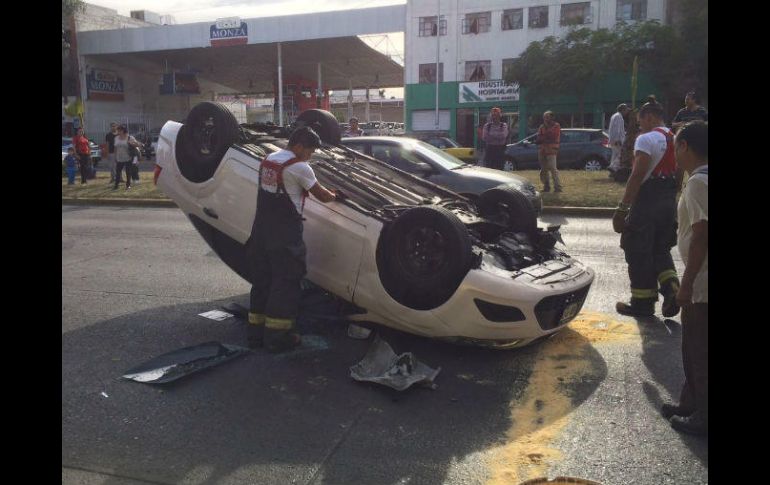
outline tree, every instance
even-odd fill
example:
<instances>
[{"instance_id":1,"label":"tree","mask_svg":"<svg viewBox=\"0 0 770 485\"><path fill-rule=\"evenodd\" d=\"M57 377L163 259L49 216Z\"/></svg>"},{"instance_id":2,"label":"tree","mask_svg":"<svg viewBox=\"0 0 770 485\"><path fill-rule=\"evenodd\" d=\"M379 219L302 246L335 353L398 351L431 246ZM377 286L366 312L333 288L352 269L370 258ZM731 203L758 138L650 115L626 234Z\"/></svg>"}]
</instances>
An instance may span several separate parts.
<instances>
[{"instance_id":1,"label":"tree","mask_svg":"<svg viewBox=\"0 0 770 485\"><path fill-rule=\"evenodd\" d=\"M593 30L586 28L574 29L562 38L548 37L541 41L531 43L518 59L514 60L505 74L505 81L518 82L521 87L525 88L531 101L537 101L545 96L572 95L578 98L581 125L585 96L611 71L631 72L634 56L639 57L639 72L646 72L654 81L660 90L660 99L678 98L683 92L682 66L685 58L680 36L671 26L665 26L655 21L630 24L619 23L612 29ZM703 2L707 0L687 0L691 2Z\"/></svg>"},{"instance_id":2,"label":"tree","mask_svg":"<svg viewBox=\"0 0 770 485\"><path fill-rule=\"evenodd\" d=\"M62 95L63 99L77 91L76 84L77 74L75 71L75 63L72 62L72 54L71 49L73 40L75 33L75 26L74 17L76 13L82 12L85 8L85 3L81 0L62 0Z\"/></svg>"}]
</instances>

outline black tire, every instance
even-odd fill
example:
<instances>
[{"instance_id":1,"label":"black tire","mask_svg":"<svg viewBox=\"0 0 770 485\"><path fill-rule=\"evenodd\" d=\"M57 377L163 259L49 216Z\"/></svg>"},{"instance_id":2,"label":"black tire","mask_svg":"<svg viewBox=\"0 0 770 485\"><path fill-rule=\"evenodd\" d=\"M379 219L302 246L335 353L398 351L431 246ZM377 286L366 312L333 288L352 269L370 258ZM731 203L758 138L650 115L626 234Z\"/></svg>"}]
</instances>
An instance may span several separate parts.
<instances>
[{"instance_id":1,"label":"black tire","mask_svg":"<svg viewBox=\"0 0 770 485\"><path fill-rule=\"evenodd\" d=\"M479 209L482 216L494 216L501 212L506 215L508 231L516 232L524 232L530 234L536 232L537 228L537 212L527 197L515 188L508 186L499 186L488 190L482 193L479 199L478 204Z\"/></svg>"},{"instance_id":2,"label":"black tire","mask_svg":"<svg viewBox=\"0 0 770 485\"><path fill-rule=\"evenodd\" d=\"M196 183L204 182L212 177L216 171L226 151L238 140L240 133L240 126L231 112L222 104L211 102L202 102L193 107L186 119L184 126L180 129L176 143L176 156L179 169L183 176L189 180Z\"/></svg>"},{"instance_id":3,"label":"black tire","mask_svg":"<svg viewBox=\"0 0 770 485\"><path fill-rule=\"evenodd\" d=\"M403 305L416 310L430 310L446 302L455 292L470 268L473 257L470 238L466 227L452 212L444 208L431 206L420 206L407 210L382 232L377 250L377 261L381 282L390 296Z\"/></svg>"},{"instance_id":4,"label":"black tire","mask_svg":"<svg viewBox=\"0 0 770 485\"><path fill-rule=\"evenodd\" d=\"M325 110L317 109L309 109L300 114L296 121L296 127L309 126L317 133L323 142L332 145L339 145L341 138L341 133L339 123L332 113Z\"/></svg>"},{"instance_id":5,"label":"black tire","mask_svg":"<svg viewBox=\"0 0 770 485\"><path fill-rule=\"evenodd\" d=\"M514 159L513 158L509 158L508 161L511 163L513 172L514 171L519 170L519 166L518 162Z\"/></svg>"}]
</instances>

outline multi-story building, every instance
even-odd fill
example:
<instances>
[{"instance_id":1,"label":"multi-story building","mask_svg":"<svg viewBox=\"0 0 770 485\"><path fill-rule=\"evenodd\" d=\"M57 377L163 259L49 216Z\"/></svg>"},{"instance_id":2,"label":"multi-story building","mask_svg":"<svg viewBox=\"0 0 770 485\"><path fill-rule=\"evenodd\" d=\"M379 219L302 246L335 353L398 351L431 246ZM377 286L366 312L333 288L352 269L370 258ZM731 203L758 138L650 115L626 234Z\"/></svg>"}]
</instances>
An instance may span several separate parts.
<instances>
[{"instance_id":1,"label":"multi-story building","mask_svg":"<svg viewBox=\"0 0 770 485\"><path fill-rule=\"evenodd\" d=\"M517 86L505 83L503 79L507 65L520 55L532 41L540 41L549 36L561 36L573 27L612 28L619 21L633 22L656 19L664 23L668 20L667 5L671 0L431 0L407 1L407 14L405 34L405 112L407 131L437 130L446 131L464 145L472 145L476 140L476 127L485 121L491 107L500 106L513 126L512 138L516 140L523 137L541 122L542 111L549 109L554 111L562 125L573 126L578 119L577 100L567 96L547 100L533 105L521 97ZM629 74L619 74L604 81L601 87L586 97L583 118L585 126L604 127L618 103L630 101ZM639 93L647 94L655 88L642 76L639 81ZM436 65L438 61L438 127L436 123Z\"/></svg>"}]
</instances>

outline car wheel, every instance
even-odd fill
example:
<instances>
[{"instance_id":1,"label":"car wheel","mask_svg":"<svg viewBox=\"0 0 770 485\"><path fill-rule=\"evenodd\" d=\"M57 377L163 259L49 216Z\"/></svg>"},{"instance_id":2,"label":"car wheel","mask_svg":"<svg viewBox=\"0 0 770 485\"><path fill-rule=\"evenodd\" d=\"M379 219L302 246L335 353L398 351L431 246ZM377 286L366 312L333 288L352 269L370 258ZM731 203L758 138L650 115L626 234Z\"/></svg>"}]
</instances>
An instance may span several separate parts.
<instances>
[{"instance_id":1,"label":"car wheel","mask_svg":"<svg viewBox=\"0 0 770 485\"><path fill-rule=\"evenodd\" d=\"M602 171L605 167L605 162L598 158L592 157L584 159L580 168L581 168L587 171Z\"/></svg>"},{"instance_id":2,"label":"car wheel","mask_svg":"<svg viewBox=\"0 0 770 485\"><path fill-rule=\"evenodd\" d=\"M308 126L317 132L322 141L331 145L339 145L341 138L341 133L339 123L332 113L319 109L311 109L305 111L296 119L296 127Z\"/></svg>"},{"instance_id":3,"label":"car wheel","mask_svg":"<svg viewBox=\"0 0 770 485\"><path fill-rule=\"evenodd\" d=\"M454 293L469 270L473 258L470 238L466 226L450 211L442 207L423 206L408 209L383 232L377 250L377 261L381 282L390 296L403 305L418 310L430 310L446 302Z\"/></svg>"},{"instance_id":4,"label":"car wheel","mask_svg":"<svg viewBox=\"0 0 770 485\"><path fill-rule=\"evenodd\" d=\"M211 102L203 102L196 105L190 112L183 127L179 131L176 143L176 157L180 171L185 178L196 183L204 182L213 176L225 153L238 139L240 132L240 126L231 112L222 104Z\"/></svg>"},{"instance_id":5,"label":"car wheel","mask_svg":"<svg viewBox=\"0 0 770 485\"><path fill-rule=\"evenodd\" d=\"M506 220L505 224L508 229L513 232L517 232L534 233L537 228L537 212L528 198L522 193L513 187L507 186L499 186L488 190L482 193L478 201L478 205L480 212L483 217L495 217L502 213Z\"/></svg>"},{"instance_id":6,"label":"car wheel","mask_svg":"<svg viewBox=\"0 0 770 485\"><path fill-rule=\"evenodd\" d=\"M510 159L506 162L509 163L511 167L511 170L514 171L519 170L519 166L517 161L514 159Z\"/></svg>"}]
</instances>

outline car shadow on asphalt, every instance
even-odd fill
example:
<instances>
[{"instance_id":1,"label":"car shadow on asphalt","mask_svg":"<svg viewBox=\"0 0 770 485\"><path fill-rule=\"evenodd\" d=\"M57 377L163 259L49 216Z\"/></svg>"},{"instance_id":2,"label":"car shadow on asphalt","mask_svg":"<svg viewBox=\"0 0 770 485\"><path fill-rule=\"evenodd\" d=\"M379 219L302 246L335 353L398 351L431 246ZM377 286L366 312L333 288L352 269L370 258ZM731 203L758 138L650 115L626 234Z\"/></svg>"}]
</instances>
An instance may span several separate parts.
<instances>
[{"instance_id":1,"label":"car shadow on asphalt","mask_svg":"<svg viewBox=\"0 0 770 485\"><path fill-rule=\"evenodd\" d=\"M297 351L276 355L260 350L163 386L141 384L119 378L129 368L172 350L211 340L245 346L245 322L232 318L217 323L197 315L231 301L247 306L248 294L229 299L161 307L125 315L67 333L62 336L62 465L161 483L268 483L389 484L401 483L442 484L450 480L451 467L461 461L475 479L487 474L485 463L474 455L512 438L505 435L511 427L511 402L521 397L527 388L530 374L544 343L507 352L454 345L377 326L376 331L397 353L410 352L427 365L442 368L436 379L438 389L414 388L401 392L374 384L354 382L348 368L362 359L372 341L347 338L347 323L331 316L336 304L311 293L303 296L303 309L297 324L308 344ZM575 331L564 329L581 347L590 371L569 393L575 407L588 398L608 374L603 357Z\"/></svg>"},{"instance_id":2,"label":"car shadow on asphalt","mask_svg":"<svg viewBox=\"0 0 770 485\"><path fill-rule=\"evenodd\" d=\"M684 373L682 369L681 338L681 326L680 321L668 318L662 319L657 317L650 318L636 318L642 342L642 360L652 375L656 383L664 388L669 397L662 397L658 386L650 382L642 382L643 390L647 398L655 409L659 410L663 402L677 402L684 379ZM704 465L708 465L708 438L696 437L682 433L678 433L681 440Z\"/></svg>"}]
</instances>

